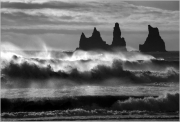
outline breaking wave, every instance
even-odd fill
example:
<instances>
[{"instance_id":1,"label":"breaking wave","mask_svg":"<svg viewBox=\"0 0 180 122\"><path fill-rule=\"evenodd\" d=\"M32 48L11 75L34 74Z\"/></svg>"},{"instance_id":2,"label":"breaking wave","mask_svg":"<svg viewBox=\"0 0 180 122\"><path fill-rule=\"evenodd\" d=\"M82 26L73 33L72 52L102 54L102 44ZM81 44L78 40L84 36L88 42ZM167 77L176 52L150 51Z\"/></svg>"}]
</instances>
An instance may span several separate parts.
<instances>
[{"instance_id":1,"label":"breaking wave","mask_svg":"<svg viewBox=\"0 0 180 122\"><path fill-rule=\"evenodd\" d=\"M161 96L157 98L150 97L146 97L142 99L138 99L130 98L128 100L122 101L117 101L113 106L114 109L119 110L139 110L156 111L162 111L160 112L166 111L171 112L175 111L179 111L179 93L172 94L168 93L164 96Z\"/></svg>"},{"instance_id":2,"label":"breaking wave","mask_svg":"<svg viewBox=\"0 0 180 122\"><path fill-rule=\"evenodd\" d=\"M77 108L81 110L92 110L103 109L117 111L136 111L167 112L175 112L179 111L179 93L167 93L166 95L158 96L147 97L145 96L76 96L72 97L70 96L59 98L12 98L10 99L6 98L2 98L1 101L1 107L2 105L1 111L4 112L21 112L25 111L34 112L46 111L63 110L68 110L77 109Z\"/></svg>"},{"instance_id":3,"label":"breaking wave","mask_svg":"<svg viewBox=\"0 0 180 122\"><path fill-rule=\"evenodd\" d=\"M95 52L75 51L74 53L70 52L57 52L51 54L50 52L46 52L48 57L43 58L37 55L42 55L42 51L34 56L24 55L20 55L10 52L1 52L2 63L1 71L2 75L1 76L2 83L7 84L11 84L17 81L27 85L33 80L42 81L48 80L53 78L58 79L67 79L79 84L87 83L90 84L96 83L100 83L107 79L115 78L119 78L132 83L138 83L161 82L179 82L179 61L171 61L161 60L157 59L152 56L148 55L144 55L136 52L128 52L124 53L120 52L112 52L114 53L106 52ZM54 56L50 55L54 54Z\"/></svg>"},{"instance_id":4,"label":"breaking wave","mask_svg":"<svg viewBox=\"0 0 180 122\"><path fill-rule=\"evenodd\" d=\"M35 64L31 64L27 62L24 62L20 64L18 64L11 62L6 67L2 69L2 80L6 78L7 77L10 79L14 79L33 80L46 80L51 78L66 79L73 80L78 83L78 82L81 83L82 81L86 82L91 81L92 84L94 80L99 80L99 81L112 78L120 78L129 79L134 82L136 83L140 83L153 82L153 81L158 82L165 82L171 80L178 81L179 76L179 72L175 69L172 67L166 68L165 71L136 71L124 70L122 66L123 65L121 61L114 61L111 66L98 65L89 71L85 71L83 72L79 71L75 68L70 69L72 71L66 72L62 70L54 71L51 67L50 65L46 67L39 67L39 66Z\"/></svg>"}]
</instances>

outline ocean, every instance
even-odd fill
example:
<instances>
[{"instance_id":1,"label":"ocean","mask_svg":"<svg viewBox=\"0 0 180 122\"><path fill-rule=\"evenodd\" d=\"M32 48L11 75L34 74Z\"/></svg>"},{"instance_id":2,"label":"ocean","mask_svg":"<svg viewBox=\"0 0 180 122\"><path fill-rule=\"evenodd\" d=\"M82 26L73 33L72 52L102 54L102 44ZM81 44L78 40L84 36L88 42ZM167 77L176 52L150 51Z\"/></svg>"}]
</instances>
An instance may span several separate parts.
<instances>
[{"instance_id":1,"label":"ocean","mask_svg":"<svg viewBox=\"0 0 180 122\"><path fill-rule=\"evenodd\" d=\"M162 121L167 120L179 120L179 51L160 53L162 52L151 53L129 52L79 51L72 52L52 51L45 50L47 51L1 51L1 119L5 121L22 120L47 120L55 121L60 120L124 120L160 120Z\"/></svg>"}]
</instances>

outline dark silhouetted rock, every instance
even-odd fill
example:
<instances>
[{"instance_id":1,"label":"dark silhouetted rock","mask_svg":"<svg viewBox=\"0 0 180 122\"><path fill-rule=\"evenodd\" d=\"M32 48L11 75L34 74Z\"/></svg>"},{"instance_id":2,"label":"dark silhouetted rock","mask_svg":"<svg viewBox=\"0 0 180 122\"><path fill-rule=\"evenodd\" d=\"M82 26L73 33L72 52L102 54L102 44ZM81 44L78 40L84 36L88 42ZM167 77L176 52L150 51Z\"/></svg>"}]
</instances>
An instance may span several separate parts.
<instances>
[{"instance_id":1,"label":"dark silhouetted rock","mask_svg":"<svg viewBox=\"0 0 180 122\"><path fill-rule=\"evenodd\" d=\"M117 48L117 47L122 49L122 50L126 51L126 43L124 38L121 38L121 31L118 23L115 23L115 25L113 33L113 38L112 45L111 43L112 48Z\"/></svg>"},{"instance_id":2,"label":"dark silhouetted rock","mask_svg":"<svg viewBox=\"0 0 180 122\"><path fill-rule=\"evenodd\" d=\"M149 34L144 44L143 45L139 45L139 50L142 52L166 52L165 45L165 43L161 37L159 33L159 31L157 27L156 28L150 27L152 26L148 25Z\"/></svg>"},{"instance_id":3,"label":"dark silhouetted rock","mask_svg":"<svg viewBox=\"0 0 180 122\"><path fill-rule=\"evenodd\" d=\"M83 32L80 39L79 48L79 49L84 50L93 50L98 49L107 50L108 48L108 44L107 46L106 42L103 41L101 37L99 30L98 32L96 28L95 27L91 37L87 38L85 36Z\"/></svg>"},{"instance_id":4,"label":"dark silhouetted rock","mask_svg":"<svg viewBox=\"0 0 180 122\"><path fill-rule=\"evenodd\" d=\"M124 39L125 38L121 38L121 32L119 26L118 22L117 24L116 22L114 29L113 36L113 40L112 45L110 45L106 44L106 42L102 40L100 33L95 27L91 37L87 38L86 37L83 32L81 35L80 41L79 45L79 48L76 49L87 50L101 50L112 51L114 47L115 48L119 48L123 50L124 51L126 51L126 43Z\"/></svg>"}]
</instances>

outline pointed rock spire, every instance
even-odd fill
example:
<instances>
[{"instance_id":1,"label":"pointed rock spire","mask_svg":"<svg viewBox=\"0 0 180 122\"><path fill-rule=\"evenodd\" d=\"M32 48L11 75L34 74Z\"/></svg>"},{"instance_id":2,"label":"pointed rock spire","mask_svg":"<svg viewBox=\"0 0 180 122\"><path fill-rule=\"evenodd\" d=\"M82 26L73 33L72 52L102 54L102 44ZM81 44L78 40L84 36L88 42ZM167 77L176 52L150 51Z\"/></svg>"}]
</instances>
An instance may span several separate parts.
<instances>
[{"instance_id":1,"label":"pointed rock spire","mask_svg":"<svg viewBox=\"0 0 180 122\"><path fill-rule=\"evenodd\" d=\"M86 42L83 40L86 40L85 34L82 32L80 39L79 47L83 47L84 46Z\"/></svg>"},{"instance_id":2,"label":"pointed rock spire","mask_svg":"<svg viewBox=\"0 0 180 122\"><path fill-rule=\"evenodd\" d=\"M124 38L122 37L121 36L121 29L120 31L119 23L115 23L115 25L113 33L113 40L111 45L114 49L114 46L116 48L117 47L122 49L120 50L127 51L126 47L126 43Z\"/></svg>"},{"instance_id":3,"label":"pointed rock spire","mask_svg":"<svg viewBox=\"0 0 180 122\"><path fill-rule=\"evenodd\" d=\"M97 32L97 30L95 26L93 32Z\"/></svg>"},{"instance_id":4,"label":"pointed rock spire","mask_svg":"<svg viewBox=\"0 0 180 122\"><path fill-rule=\"evenodd\" d=\"M79 45L79 48L76 49L89 50L98 50L96 49L100 50L113 51L114 47L117 48L115 47L119 47L125 51L126 49L126 43L124 39L125 38L121 38L121 31L118 23L115 23L115 25L113 34L114 38L113 36L113 41L112 45L110 45L106 44L106 43L101 37L100 33L96 28L95 26L91 37L87 38L86 37L83 32L81 35L80 41Z\"/></svg>"},{"instance_id":5,"label":"pointed rock spire","mask_svg":"<svg viewBox=\"0 0 180 122\"><path fill-rule=\"evenodd\" d=\"M95 26L92 34L92 37L99 38L100 36L100 32L98 31L97 30Z\"/></svg>"},{"instance_id":6,"label":"pointed rock spire","mask_svg":"<svg viewBox=\"0 0 180 122\"><path fill-rule=\"evenodd\" d=\"M159 33L159 29L157 28L158 27L154 28L150 25L148 25L148 29L149 33L147 38L144 44L143 45L139 45L139 50L142 52L166 52L165 45L165 43L161 37Z\"/></svg>"},{"instance_id":7,"label":"pointed rock spire","mask_svg":"<svg viewBox=\"0 0 180 122\"><path fill-rule=\"evenodd\" d=\"M84 33L82 31L81 38L86 38Z\"/></svg>"},{"instance_id":8,"label":"pointed rock spire","mask_svg":"<svg viewBox=\"0 0 180 122\"><path fill-rule=\"evenodd\" d=\"M160 36L159 33L159 31L157 27L154 28L150 25L148 25L148 28L149 34L154 35Z\"/></svg>"},{"instance_id":9,"label":"pointed rock spire","mask_svg":"<svg viewBox=\"0 0 180 122\"><path fill-rule=\"evenodd\" d=\"M113 32L113 36L119 38L117 37L121 37L121 31L119 25L119 23L115 23L114 31Z\"/></svg>"}]
</instances>

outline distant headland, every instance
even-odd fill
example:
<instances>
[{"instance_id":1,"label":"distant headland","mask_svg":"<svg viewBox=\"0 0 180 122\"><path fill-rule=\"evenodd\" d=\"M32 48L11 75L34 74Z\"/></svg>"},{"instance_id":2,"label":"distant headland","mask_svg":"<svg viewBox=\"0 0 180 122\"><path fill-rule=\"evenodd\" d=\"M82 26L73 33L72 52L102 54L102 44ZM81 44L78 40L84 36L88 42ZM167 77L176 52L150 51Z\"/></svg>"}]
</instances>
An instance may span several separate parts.
<instances>
[{"instance_id":1,"label":"distant headland","mask_svg":"<svg viewBox=\"0 0 180 122\"><path fill-rule=\"evenodd\" d=\"M113 32L113 37L112 44L110 45L106 44L106 43L101 37L101 35L99 31L98 31L95 26L91 37L87 38L83 32L82 32L79 43L79 47L75 49L77 50L82 50L87 51L94 50L98 50L113 51L114 49L118 49L122 51L127 51L126 46L126 42L124 38L122 37L121 36L121 31L118 23L115 23L114 29ZM166 52L165 45L165 43L161 37L159 33L159 32L158 28L154 28L149 25L148 26L149 33L147 38L144 44L143 45L139 45L139 51L144 52Z\"/></svg>"}]
</instances>

